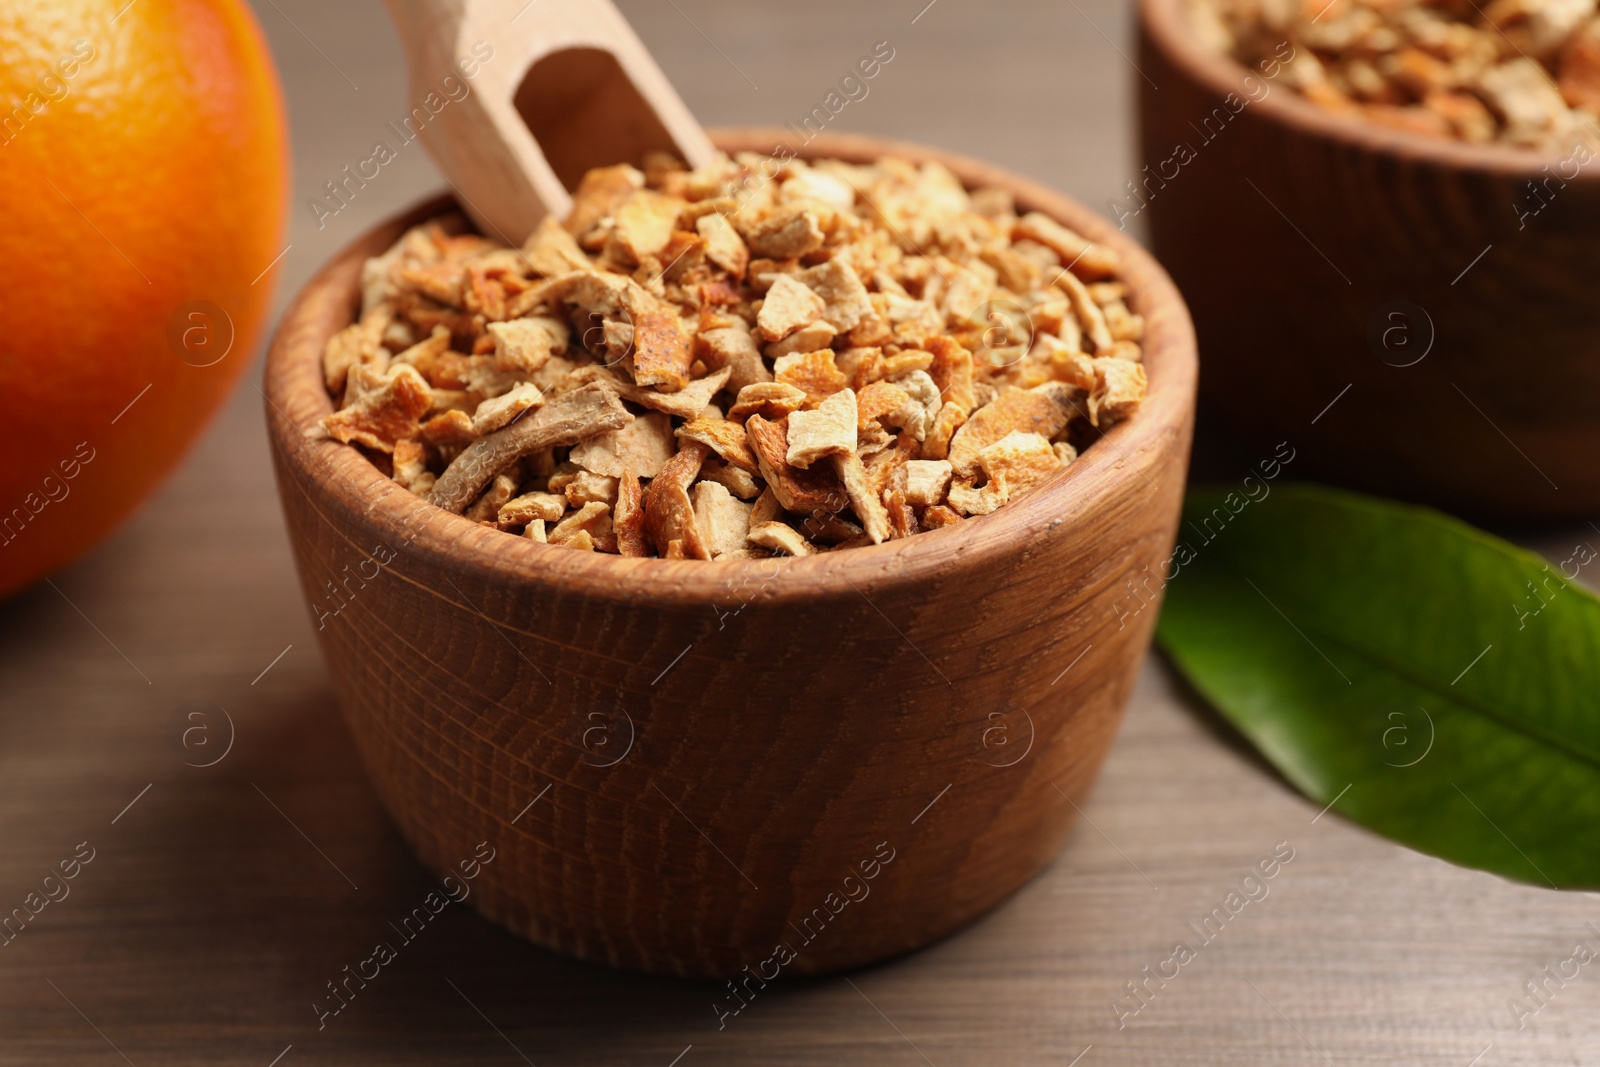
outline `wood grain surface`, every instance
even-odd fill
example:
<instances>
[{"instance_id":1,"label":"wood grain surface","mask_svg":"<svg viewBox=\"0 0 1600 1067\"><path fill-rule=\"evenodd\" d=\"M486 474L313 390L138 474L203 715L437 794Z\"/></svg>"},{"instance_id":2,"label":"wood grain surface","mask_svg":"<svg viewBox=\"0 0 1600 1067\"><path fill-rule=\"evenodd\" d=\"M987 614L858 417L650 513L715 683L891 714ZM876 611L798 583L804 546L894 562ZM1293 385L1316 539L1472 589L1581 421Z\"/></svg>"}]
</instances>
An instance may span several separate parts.
<instances>
[{"instance_id":1,"label":"wood grain surface","mask_svg":"<svg viewBox=\"0 0 1600 1067\"><path fill-rule=\"evenodd\" d=\"M1591 1062L1600 1039L1600 977L1587 966L1519 1033L1506 1002L1546 965L1557 966L1600 919L1600 899L1508 884L1394 847L1299 798L1213 722L1154 659L1140 676L1123 730L1061 858L989 918L926 951L841 978L777 982L718 1031L713 984L634 976L569 961L527 945L460 907L448 907L321 1031L312 1004L436 889L380 808L340 720L298 588L272 480L260 395L247 386L167 489L102 550L0 609L0 909L19 907L85 841L95 857L0 953L0 1062L19 1065L580 1064L694 1067L698 1064L1175 1065L1396 1064L1450 1067ZM950 0L880 8L841 3L783 6L680 1L623 6L701 119L734 124L805 112L848 65L885 37L899 50L866 101L838 117L841 127L944 144L1013 167L1098 205L1132 176L1129 106L1136 74L1088 20L1131 55L1128 12L1104 3L1009 5L1004 12ZM277 1L260 12L284 65L298 141L297 218L283 284L292 289L367 224L439 187L418 147L411 145L321 231L306 202L409 106L397 50L377 3ZM1263 899L1248 906L1120 1031L1110 1005L1281 841L1296 850ZM1600 535L1582 523L1537 536L1556 560ZM758 80L753 90L715 48Z\"/></svg>"}]
</instances>

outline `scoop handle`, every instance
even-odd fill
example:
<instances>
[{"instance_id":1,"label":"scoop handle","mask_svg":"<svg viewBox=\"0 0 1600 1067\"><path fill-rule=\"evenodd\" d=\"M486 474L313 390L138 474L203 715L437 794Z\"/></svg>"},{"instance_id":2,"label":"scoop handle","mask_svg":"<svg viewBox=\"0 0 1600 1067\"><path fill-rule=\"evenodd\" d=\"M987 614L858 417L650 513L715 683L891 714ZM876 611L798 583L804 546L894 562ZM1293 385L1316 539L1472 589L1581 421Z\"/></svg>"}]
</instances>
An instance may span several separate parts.
<instances>
[{"instance_id":1,"label":"scoop handle","mask_svg":"<svg viewBox=\"0 0 1600 1067\"><path fill-rule=\"evenodd\" d=\"M709 161L715 153L710 141L624 18L609 0L385 0L407 53L412 109L403 125L414 130L455 190L459 202L485 233L519 244L547 213L563 218L572 207L570 192L587 169L617 163L639 164L648 151L669 151L696 167Z\"/></svg>"}]
</instances>

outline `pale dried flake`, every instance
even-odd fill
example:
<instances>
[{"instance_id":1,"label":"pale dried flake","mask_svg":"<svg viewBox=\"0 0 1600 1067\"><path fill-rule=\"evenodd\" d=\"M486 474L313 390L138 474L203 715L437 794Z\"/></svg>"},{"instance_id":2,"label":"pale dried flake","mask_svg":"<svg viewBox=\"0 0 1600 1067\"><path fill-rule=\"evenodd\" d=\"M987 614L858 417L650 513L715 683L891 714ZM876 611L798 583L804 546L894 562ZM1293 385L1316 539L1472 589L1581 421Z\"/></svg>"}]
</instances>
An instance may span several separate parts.
<instances>
[{"instance_id":1,"label":"pale dried flake","mask_svg":"<svg viewBox=\"0 0 1600 1067\"><path fill-rule=\"evenodd\" d=\"M934 428L943 405L940 387L926 370L919 368L891 376L891 382L906 394L909 403L898 411L898 418L891 418L890 422L910 434L919 442L925 441Z\"/></svg>"},{"instance_id":2,"label":"pale dried flake","mask_svg":"<svg viewBox=\"0 0 1600 1067\"><path fill-rule=\"evenodd\" d=\"M830 349L835 336L835 330L826 322L820 320L801 328L782 340L766 345L764 356L775 361L789 355L803 354Z\"/></svg>"},{"instance_id":3,"label":"pale dried flake","mask_svg":"<svg viewBox=\"0 0 1600 1067\"><path fill-rule=\"evenodd\" d=\"M1014 432L1033 433L1047 440L1059 434L1079 409L1073 400L1071 389L1062 383L1050 382L1033 389L1008 388L999 393L993 402L977 409L954 435L950 445L949 458L957 476L970 479L979 470L979 453ZM1127 366L1136 367L1140 365L1117 361Z\"/></svg>"},{"instance_id":4,"label":"pale dried flake","mask_svg":"<svg viewBox=\"0 0 1600 1067\"><path fill-rule=\"evenodd\" d=\"M330 393L336 394L345 388L349 372L359 365L381 374L389 368L390 354L382 340L394 323L392 305L380 301L357 322L335 333L329 340L324 351L323 365L325 382Z\"/></svg>"},{"instance_id":5,"label":"pale dried flake","mask_svg":"<svg viewBox=\"0 0 1600 1067\"><path fill-rule=\"evenodd\" d=\"M596 501L584 504L582 508L567 515L548 532L548 544L587 550L594 550L613 538L611 508L605 503Z\"/></svg>"},{"instance_id":6,"label":"pale dried flake","mask_svg":"<svg viewBox=\"0 0 1600 1067\"><path fill-rule=\"evenodd\" d=\"M1568 115L1566 103L1543 67L1532 58L1518 57L1485 71L1478 80L1477 87L1489 105L1505 123L1507 139L1517 143L1538 144L1551 132L1565 124Z\"/></svg>"},{"instance_id":7,"label":"pale dried flake","mask_svg":"<svg viewBox=\"0 0 1600 1067\"><path fill-rule=\"evenodd\" d=\"M418 293L445 306L460 309L463 305L466 268L461 263L442 262L421 266L403 267L399 273L398 286L402 293L411 292Z\"/></svg>"},{"instance_id":8,"label":"pale dried flake","mask_svg":"<svg viewBox=\"0 0 1600 1067\"><path fill-rule=\"evenodd\" d=\"M948 506L960 515L971 517L989 514L996 510L1005 502L998 493L988 486L976 487L973 481L965 479L955 479L949 488L947 495Z\"/></svg>"},{"instance_id":9,"label":"pale dried flake","mask_svg":"<svg viewBox=\"0 0 1600 1067\"><path fill-rule=\"evenodd\" d=\"M733 406L728 413L728 419L741 423L755 413L775 421L801 408L808 398L804 389L787 383L773 381L747 385L739 389Z\"/></svg>"},{"instance_id":10,"label":"pale dried flake","mask_svg":"<svg viewBox=\"0 0 1600 1067\"><path fill-rule=\"evenodd\" d=\"M566 511L566 500L562 495L540 491L534 491L512 498L500 508L497 518L500 525L505 526L525 525L538 520L558 522Z\"/></svg>"},{"instance_id":11,"label":"pale dried flake","mask_svg":"<svg viewBox=\"0 0 1600 1067\"><path fill-rule=\"evenodd\" d=\"M723 213L701 214L695 221L696 232L705 240L705 256L714 264L727 272L735 279L743 279L750 263L750 252L737 231Z\"/></svg>"},{"instance_id":12,"label":"pale dried flake","mask_svg":"<svg viewBox=\"0 0 1600 1067\"><path fill-rule=\"evenodd\" d=\"M768 521L750 526L747 537L749 543L773 552L793 557L801 557L815 555L818 550L789 525L779 521Z\"/></svg>"},{"instance_id":13,"label":"pale dried flake","mask_svg":"<svg viewBox=\"0 0 1600 1067\"><path fill-rule=\"evenodd\" d=\"M551 357L566 351L569 333L566 324L550 317L526 317L488 324L487 331L494 340L494 358L497 369L529 376L544 367Z\"/></svg>"},{"instance_id":14,"label":"pale dried flake","mask_svg":"<svg viewBox=\"0 0 1600 1067\"><path fill-rule=\"evenodd\" d=\"M640 291L629 303L633 376L637 385L656 386L665 392L677 392L689 384L693 358L692 334L674 307Z\"/></svg>"},{"instance_id":15,"label":"pale dried flake","mask_svg":"<svg viewBox=\"0 0 1600 1067\"><path fill-rule=\"evenodd\" d=\"M1020 254L1010 247L987 248L980 253L982 260L996 270L998 284L1015 293L1026 293L1038 289L1045 280L1043 267L1036 261Z\"/></svg>"},{"instance_id":16,"label":"pale dried flake","mask_svg":"<svg viewBox=\"0 0 1600 1067\"><path fill-rule=\"evenodd\" d=\"M1102 310L1094 300L1084 284L1072 272L1064 272L1055 279L1055 284L1067 294L1081 327L1098 353L1110 348L1114 341Z\"/></svg>"},{"instance_id":17,"label":"pale dried flake","mask_svg":"<svg viewBox=\"0 0 1600 1067\"><path fill-rule=\"evenodd\" d=\"M796 277L824 301L825 309L820 316L838 332L848 332L874 310L869 293L857 272L846 260L837 257L800 272Z\"/></svg>"},{"instance_id":18,"label":"pale dried flake","mask_svg":"<svg viewBox=\"0 0 1600 1067\"><path fill-rule=\"evenodd\" d=\"M1013 230L1013 239L1028 239L1051 249L1071 271L1082 277L1099 278L1117 274L1121 268L1120 258L1115 250L1091 241L1041 212L1029 212L1017 220Z\"/></svg>"},{"instance_id":19,"label":"pale dried flake","mask_svg":"<svg viewBox=\"0 0 1600 1067\"><path fill-rule=\"evenodd\" d=\"M1103 305L1102 309L1110 335L1114 343L1127 341L1138 342L1144 334L1145 322L1143 316L1133 314L1124 302L1118 300Z\"/></svg>"},{"instance_id":20,"label":"pale dried flake","mask_svg":"<svg viewBox=\"0 0 1600 1067\"><path fill-rule=\"evenodd\" d=\"M1097 358L1094 362L1096 385L1088 400L1088 408L1091 422L1096 426L1121 419L1132 413L1143 401L1147 386L1147 376L1144 366L1140 363L1118 358Z\"/></svg>"},{"instance_id":21,"label":"pale dried flake","mask_svg":"<svg viewBox=\"0 0 1600 1067\"><path fill-rule=\"evenodd\" d=\"M849 502L834 472L824 467L806 470L792 467L786 459L788 449L786 420L772 423L759 415L752 415L745 425L752 450L756 455L761 476L786 510L809 514L815 512L833 512L843 509Z\"/></svg>"},{"instance_id":22,"label":"pale dried flake","mask_svg":"<svg viewBox=\"0 0 1600 1067\"><path fill-rule=\"evenodd\" d=\"M914 413L920 423L923 410L922 405L913 401L905 389L896 384L881 380L868 383L861 391L857 400L857 409L859 424L862 429L868 429L883 419L896 428L906 428L907 412ZM938 390L934 387L935 397ZM933 386L930 378L928 384Z\"/></svg>"},{"instance_id":23,"label":"pale dried flake","mask_svg":"<svg viewBox=\"0 0 1600 1067\"><path fill-rule=\"evenodd\" d=\"M930 352L919 350L908 350L884 357L879 367L879 376L884 379L899 382L906 376L920 371L925 372L931 368L934 356ZM937 394L937 386L933 387ZM930 386L933 381L929 378Z\"/></svg>"},{"instance_id":24,"label":"pale dried flake","mask_svg":"<svg viewBox=\"0 0 1600 1067\"><path fill-rule=\"evenodd\" d=\"M501 395L487 399L478 405L472 417L472 430L475 435L482 435L501 428L543 402L543 395L536 385L526 382L514 386L511 390Z\"/></svg>"},{"instance_id":25,"label":"pale dried flake","mask_svg":"<svg viewBox=\"0 0 1600 1067\"><path fill-rule=\"evenodd\" d=\"M956 525L963 521L963 517L953 509L944 505L935 505L923 509L920 518L920 529L925 532Z\"/></svg>"},{"instance_id":26,"label":"pale dried flake","mask_svg":"<svg viewBox=\"0 0 1600 1067\"><path fill-rule=\"evenodd\" d=\"M677 435L682 439L696 441L713 450L726 463L753 475L758 469L756 459L749 445L745 428L741 423L717 417L703 416L691 421L677 430Z\"/></svg>"},{"instance_id":27,"label":"pale dried flake","mask_svg":"<svg viewBox=\"0 0 1600 1067\"><path fill-rule=\"evenodd\" d=\"M922 454L925 459L942 459L948 457L951 441L968 417L967 408L960 404L946 401L941 408L923 442Z\"/></svg>"},{"instance_id":28,"label":"pale dried flake","mask_svg":"<svg viewBox=\"0 0 1600 1067\"><path fill-rule=\"evenodd\" d=\"M802 389L806 396L808 404L817 404L830 395L848 387L849 382L835 364L832 351L822 350L814 352L784 356L776 361L773 368L776 382Z\"/></svg>"},{"instance_id":29,"label":"pale dried flake","mask_svg":"<svg viewBox=\"0 0 1600 1067\"><path fill-rule=\"evenodd\" d=\"M639 558L650 556L651 547L646 533L643 496L639 477L629 469L619 479L617 497L613 509L613 532L616 538L618 553L626 557Z\"/></svg>"},{"instance_id":30,"label":"pale dried flake","mask_svg":"<svg viewBox=\"0 0 1600 1067\"><path fill-rule=\"evenodd\" d=\"M547 278L557 277L570 272L592 269L592 264L570 233L552 216L545 216L524 243L521 251L532 271Z\"/></svg>"},{"instance_id":31,"label":"pale dried flake","mask_svg":"<svg viewBox=\"0 0 1600 1067\"><path fill-rule=\"evenodd\" d=\"M570 378L578 381L602 383L628 401L678 418L692 419L700 415L718 392L724 387L731 373L730 368L725 367L703 378L692 381L681 390L674 392L662 392L652 388L646 388L620 378L605 368L590 366L574 371Z\"/></svg>"},{"instance_id":32,"label":"pale dried flake","mask_svg":"<svg viewBox=\"0 0 1600 1067\"><path fill-rule=\"evenodd\" d=\"M366 260L363 264L361 274L362 305L361 312L362 319L383 303L393 303L400 294L396 281L401 263L406 257L408 247L422 238L422 228L418 227L406 232L397 242L381 255Z\"/></svg>"},{"instance_id":33,"label":"pale dried flake","mask_svg":"<svg viewBox=\"0 0 1600 1067\"><path fill-rule=\"evenodd\" d=\"M1095 358L1081 352L1069 350L1063 347L1047 346L1049 367L1053 376L1058 380L1068 385L1080 394L1086 396L1093 392L1096 385Z\"/></svg>"},{"instance_id":34,"label":"pale dried flake","mask_svg":"<svg viewBox=\"0 0 1600 1067\"><path fill-rule=\"evenodd\" d=\"M822 297L790 275L779 275L768 290L757 318L757 326L763 339L768 342L778 341L822 317L826 311L826 305Z\"/></svg>"},{"instance_id":35,"label":"pale dried flake","mask_svg":"<svg viewBox=\"0 0 1600 1067\"><path fill-rule=\"evenodd\" d=\"M1491 22L1502 25L1501 12L1505 12L1504 22L1510 23L1507 33L1522 52L1540 59L1549 59L1568 39L1581 24L1595 15L1595 0L1498 0L1486 8L1485 13Z\"/></svg>"},{"instance_id":36,"label":"pale dried flake","mask_svg":"<svg viewBox=\"0 0 1600 1067\"><path fill-rule=\"evenodd\" d=\"M1588 21L1571 36L1562 49L1558 65L1560 90L1571 107L1584 109L1591 114L1600 114L1600 16Z\"/></svg>"},{"instance_id":37,"label":"pale dried flake","mask_svg":"<svg viewBox=\"0 0 1600 1067\"><path fill-rule=\"evenodd\" d=\"M917 452L915 443L904 439L895 439L890 442L894 447L886 446L869 454L862 450L858 450L872 492L881 498L884 491L897 480L910 457Z\"/></svg>"},{"instance_id":38,"label":"pale dried flake","mask_svg":"<svg viewBox=\"0 0 1600 1067\"><path fill-rule=\"evenodd\" d=\"M954 404L968 411L975 407L974 384L974 366L971 352L958 342L948 337L937 337L928 341L926 347L934 356L928 370L929 376L939 388L941 399L948 404Z\"/></svg>"},{"instance_id":39,"label":"pale dried flake","mask_svg":"<svg viewBox=\"0 0 1600 1067\"><path fill-rule=\"evenodd\" d=\"M651 483L645 502L644 530L649 540L661 556L694 559L709 559L709 551L698 530L688 488L695 480L711 449L697 442L688 440Z\"/></svg>"},{"instance_id":40,"label":"pale dried flake","mask_svg":"<svg viewBox=\"0 0 1600 1067\"><path fill-rule=\"evenodd\" d=\"M582 469L570 461L566 461L559 464L546 478L546 487L550 492L562 494L564 499L565 490L576 478Z\"/></svg>"},{"instance_id":41,"label":"pale dried flake","mask_svg":"<svg viewBox=\"0 0 1600 1067\"><path fill-rule=\"evenodd\" d=\"M531 540L541 543L547 543L548 539L546 527L546 520L540 519L534 519L527 523L523 536Z\"/></svg>"},{"instance_id":42,"label":"pale dried flake","mask_svg":"<svg viewBox=\"0 0 1600 1067\"><path fill-rule=\"evenodd\" d=\"M770 487L765 487L754 504L751 516L752 526L781 519L784 515L785 510L776 495Z\"/></svg>"},{"instance_id":43,"label":"pale dried flake","mask_svg":"<svg viewBox=\"0 0 1600 1067\"><path fill-rule=\"evenodd\" d=\"M1023 300L1023 309L1030 324L1035 342L1039 337L1053 335L1055 339L1074 350L1082 350L1082 328L1069 301L1061 290L1052 287L1031 293Z\"/></svg>"},{"instance_id":44,"label":"pale dried flake","mask_svg":"<svg viewBox=\"0 0 1600 1067\"><path fill-rule=\"evenodd\" d=\"M919 526L915 509L908 501L906 497L904 468L896 472L895 478L882 494L882 500L889 518L891 537L897 539L907 537L917 532Z\"/></svg>"},{"instance_id":45,"label":"pale dried flake","mask_svg":"<svg viewBox=\"0 0 1600 1067\"><path fill-rule=\"evenodd\" d=\"M819 201L838 211L849 211L855 204L855 191L852 185L841 176L808 167L796 171L780 186L780 199L786 203L798 203L806 201Z\"/></svg>"},{"instance_id":46,"label":"pale dried flake","mask_svg":"<svg viewBox=\"0 0 1600 1067\"><path fill-rule=\"evenodd\" d=\"M1069 466L1076 461L1079 455L1078 449L1069 442L1059 441L1052 444L1052 448L1063 467Z\"/></svg>"},{"instance_id":47,"label":"pale dried flake","mask_svg":"<svg viewBox=\"0 0 1600 1067\"><path fill-rule=\"evenodd\" d=\"M738 499L725 487L717 482L701 480L692 487L692 505L696 523L702 542L712 559L726 557L743 549L749 529L752 505Z\"/></svg>"},{"instance_id":48,"label":"pale dried flake","mask_svg":"<svg viewBox=\"0 0 1600 1067\"><path fill-rule=\"evenodd\" d=\"M450 351L452 335L450 330L443 326L435 326L427 337L394 356L390 365L402 365L412 367L426 377L433 377L440 361L456 355Z\"/></svg>"},{"instance_id":49,"label":"pale dried flake","mask_svg":"<svg viewBox=\"0 0 1600 1067\"><path fill-rule=\"evenodd\" d=\"M360 394L354 403L326 417L322 425L334 439L346 444L358 443L385 453L391 453L399 440L420 436L419 421L432 405L431 392L427 383L413 367L401 365L380 376L372 375L372 381L363 381L371 372L360 366L350 375L351 383L361 382Z\"/></svg>"},{"instance_id":50,"label":"pale dried flake","mask_svg":"<svg viewBox=\"0 0 1600 1067\"><path fill-rule=\"evenodd\" d=\"M971 324L990 326L989 303L994 287L992 283L973 270L961 267L948 271L948 284L942 297L941 310L945 321L953 326L963 326Z\"/></svg>"},{"instance_id":51,"label":"pale dried flake","mask_svg":"<svg viewBox=\"0 0 1600 1067\"><path fill-rule=\"evenodd\" d=\"M435 387L432 391L432 403L428 415L432 415L455 410L460 411L470 416L484 399L482 395L463 389L443 389Z\"/></svg>"},{"instance_id":52,"label":"pale dried flake","mask_svg":"<svg viewBox=\"0 0 1600 1067\"><path fill-rule=\"evenodd\" d=\"M991 486L998 485L1005 498L1002 503L1036 487L1063 466L1048 439L1038 434L1014 431L979 453L978 462Z\"/></svg>"},{"instance_id":53,"label":"pale dried flake","mask_svg":"<svg viewBox=\"0 0 1600 1067\"><path fill-rule=\"evenodd\" d=\"M592 169L584 175L573 198L573 207L563 225L570 235L580 240L604 218L613 215L619 205L636 191L644 186L644 175L632 165L620 164L615 166Z\"/></svg>"},{"instance_id":54,"label":"pale dried flake","mask_svg":"<svg viewBox=\"0 0 1600 1067\"><path fill-rule=\"evenodd\" d=\"M895 443L896 439L895 435L877 425L873 425L864 430L858 430L856 453L865 461L875 454L888 448Z\"/></svg>"},{"instance_id":55,"label":"pale dried flake","mask_svg":"<svg viewBox=\"0 0 1600 1067\"><path fill-rule=\"evenodd\" d=\"M415 486L423 479L429 476L426 463L426 449L420 441L409 439L396 441L393 451L393 480L401 486L416 492Z\"/></svg>"},{"instance_id":56,"label":"pale dried flake","mask_svg":"<svg viewBox=\"0 0 1600 1067\"><path fill-rule=\"evenodd\" d=\"M824 236L814 203L783 206L743 226L745 240L753 255L775 259L797 258L822 247Z\"/></svg>"},{"instance_id":57,"label":"pale dried flake","mask_svg":"<svg viewBox=\"0 0 1600 1067\"><path fill-rule=\"evenodd\" d=\"M895 338L910 341L934 335L944 328L944 318L936 307L927 301L891 293L887 294L886 313Z\"/></svg>"},{"instance_id":58,"label":"pale dried flake","mask_svg":"<svg viewBox=\"0 0 1600 1067\"><path fill-rule=\"evenodd\" d=\"M480 436L474 432L471 417L468 413L459 409L450 408L426 420L421 426L421 438L433 447L464 447Z\"/></svg>"},{"instance_id":59,"label":"pale dried flake","mask_svg":"<svg viewBox=\"0 0 1600 1067\"><path fill-rule=\"evenodd\" d=\"M572 445L609 430L619 428L633 419L611 390L599 383L587 385L546 403L532 414L473 442L452 461L430 494L430 501L441 508L459 513L495 475L525 455L555 446Z\"/></svg>"},{"instance_id":60,"label":"pale dried flake","mask_svg":"<svg viewBox=\"0 0 1600 1067\"><path fill-rule=\"evenodd\" d=\"M737 392L752 384L772 381L772 375L748 326L740 320L736 320L730 325L703 331L697 336L695 352L712 369L728 368L731 372L726 387Z\"/></svg>"},{"instance_id":61,"label":"pale dried flake","mask_svg":"<svg viewBox=\"0 0 1600 1067\"><path fill-rule=\"evenodd\" d=\"M824 456L854 451L857 443L857 398L853 390L845 388L824 399L815 409L796 412L789 416L786 461L790 466L806 469Z\"/></svg>"},{"instance_id":62,"label":"pale dried flake","mask_svg":"<svg viewBox=\"0 0 1600 1067\"><path fill-rule=\"evenodd\" d=\"M676 451L670 417L652 411L635 419L619 429L599 434L573 447L570 456L571 462L593 473L614 478L621 477L627 468L644 477L653 479Z\"/></svg>"},{"instance_id":63,"label":"pale dried flake","mask_svg":"<svg viewBox=\"0 0 1600 1067\"><path fill-rule=\"evenodd\" d=\"M464 514L467 519L479 522L496 522L502 507L512 499L518 487L518 478L502 473L495 476L488 487L479 498L470 505Z\"/></svg>"},{"instance_id":64,"label":"pale dried flake","mask_svg":"<svg viewBox=\"0 0 1600 1067\"><path fill-rule=\"evenodd\" d=\"M950 484L952 476L952 465L946 460L927 460L913 459L905 463L905 498L908 503L920 508L941 503Z\"/></svg>"},{"instance_id":65,"label":"pale dried flake","mask_svg":"<svg viewBox=\"0 0 1600 1067\"><path fill-rule=\"evenodd\" d=\"M764 492L765 486L753 473L719 460L708 460L702 470L701 478L719 483L725 487L736 496L744 500L754 500Z\"/></svg>"},{"instance_id":66,"label":"pale dried flake","mask_svg":"<svg viewBox=\"0 0 1600 1067\"><path fill-rule=\"evenodd\" d=\"M614 213L614 225L610 239L612 247L621 252L627 261L638 265L645 257L658 255L666 248L685 204L681 199L664 195L647 187L635 191L617 206Z\"/></svg>"},{"instance_id":67,"label":"pale dried flake","mask_svg":"<svg viewBox=\"0 0 1600 1067\"><path fill-rule=\"evenodd\" d=\"M587 470L579 470L563 490L563 494L570 505L577 507L593 502L602 502L609 505L614 503L617 497L619 478L600 475Z\"/></svg>"},{"instance_id":68,"label":"pale dried flake","mask_svg":"<svg viewBox=\"0 0 1600 1067\"><path fill-rule=\"evenodd\" d=\"M832 460L852 509L872 543L877 544L889 539L891 535L891 530L888 513L879 497L879 490L871 484L860 458L853 452L833 455Z\"/></svg>"}]
</instances>

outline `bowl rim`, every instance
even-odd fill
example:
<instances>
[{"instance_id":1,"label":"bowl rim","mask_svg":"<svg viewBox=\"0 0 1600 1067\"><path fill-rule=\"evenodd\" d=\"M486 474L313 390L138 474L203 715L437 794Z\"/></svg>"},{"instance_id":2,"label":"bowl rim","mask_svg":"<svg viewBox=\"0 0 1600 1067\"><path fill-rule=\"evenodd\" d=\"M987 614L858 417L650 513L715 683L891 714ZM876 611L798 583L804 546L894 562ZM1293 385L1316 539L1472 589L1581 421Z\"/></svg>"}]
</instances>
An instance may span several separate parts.
<instances>
[{"instance_id":1,"label":"bowl rim","mask_svg":"<svg viewBox=\"0 0 1600 1067\"><path fill-rule=\"evenodd\" d=\"M1020 208L1041 210L1122 255L1130 308L1146 318L1145 360L1150 382L1146 398L1135 415L1111 428L1072 464L1040 487L986 516L898 540L799 558L709 561L638 558L557 549L490 528L435 507L394 483L355 448L316 434L322 417L333 410L321 373L321 351L332 330L348 324L359 294L360 262L388 247L404 229L456 206L446 193L382 221L345 246L306 283L283 315L268 352L263 393L271 442L277 460L303 477L279 477L280 494L304 484L317 485L326 499L306 501L318 511L329 505L372 527L379 544L402 532L406 554L420 554L445 571L469 572L488 581L520 585L550 583L569 593L635 605L697 610L726 601L776 603L942 582L955 570L1018 551L1018 546L1138 478L1155 491L1150 472L1169 461L1175 445L1187 454L1198 372L1196 341L1188 310L1172 281L1149 253L1105 219L1079 203L1000 168L938 149L896 140L851 134L820 133L796 149L792 131L773 128L724 128L709 131L718 147L730 152L788 149L802 158L831 157L861 162L887 155L941 163L970 187L996 185L1013 191ZM1103 548L1107 556L1126 550L1133 538ZM348 541L355 554L372 550Z\"/></svg>"},{"instance_id":2,"label":"bowl rim","mask_svg":"<svg viewBox=\"0 0 1600 1067\"><path fill-rule=\"evenodd\" d=\"M1448 138L1423 136L1336 114L1318 107L1287 87L1251 102L1248 107L1300 132L1318 135L1330 140L1347 143L1375 154L1516 179L1534 179L1550 166L1571 157L1572 149L1564 155L1544 152L1538 149L1499 144L1481 145ZM1206 48L1190 28L1181 7L1182 0L1138 0L1139 22L1149 41L1188 76L1221 97L1238 92L1243 76L1260 76L1231 57ZM1561 178L1567 182L1600 184L1600 167L1586 169L1581 164L1575 176ZM1591 149L1600 156L1600 122L1596 122Z\"/></svg>"}]
</instances>

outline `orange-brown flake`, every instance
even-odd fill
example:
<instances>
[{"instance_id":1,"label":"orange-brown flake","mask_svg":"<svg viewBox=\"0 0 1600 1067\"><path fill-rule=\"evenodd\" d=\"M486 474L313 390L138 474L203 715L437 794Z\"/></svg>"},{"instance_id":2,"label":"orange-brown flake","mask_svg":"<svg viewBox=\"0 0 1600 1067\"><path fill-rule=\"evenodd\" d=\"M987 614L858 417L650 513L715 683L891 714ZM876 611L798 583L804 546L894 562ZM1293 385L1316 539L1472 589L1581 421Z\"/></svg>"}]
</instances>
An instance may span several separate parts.
<instances>
[{"instance_id":1,"label":"orange-brown flake","mask_svg":"<svg viewBox=\"0 0 1600 1067\"><path fill-rule=\"evenodd\" d=\"M413 367L401 365L378 381L367 384L359 398L352 405L326 417L323 425L333 438L344 443L358 443L382 452L392 452L397 441L420 436L419 420L429 409L432 403L430 388ZM355 378L365 374L365 369L357 369Z\"/></svg>"}]
</instances>

